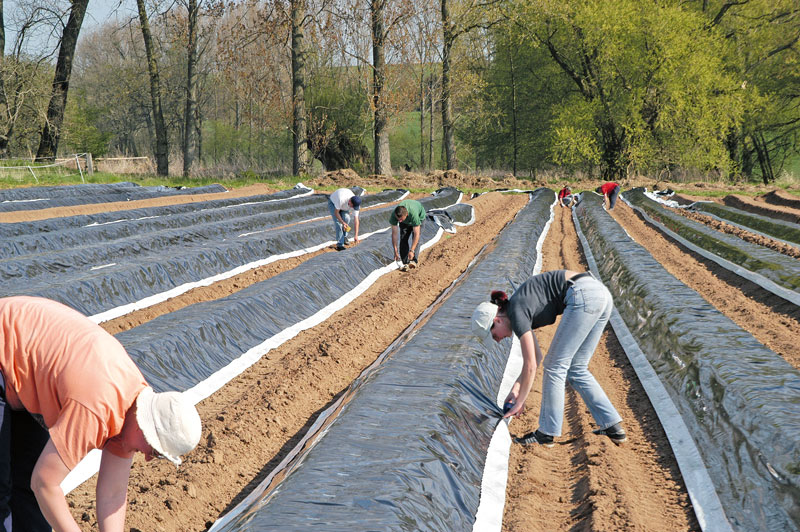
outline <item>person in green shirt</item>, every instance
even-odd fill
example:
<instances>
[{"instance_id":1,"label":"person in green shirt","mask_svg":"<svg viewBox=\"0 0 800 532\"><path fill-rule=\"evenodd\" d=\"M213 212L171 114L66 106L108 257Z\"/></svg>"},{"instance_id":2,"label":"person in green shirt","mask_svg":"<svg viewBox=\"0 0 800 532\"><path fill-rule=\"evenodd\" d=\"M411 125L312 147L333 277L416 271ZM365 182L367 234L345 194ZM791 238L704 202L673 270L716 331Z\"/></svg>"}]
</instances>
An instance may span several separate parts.
<instances>
[{"instance_id":1,"label":"person in green shirt","mask_svg":"<svg viewBox=\"0 0 800 532\"><path fill-rule=\"evenodd\" d=\"M418 267L418 248L420 240L421 228L426 216L425 209L419 201L408 199L399 203L390 216L389 220L392 227L392 242L395 261L402 261L401 270L407 271L409 267Z\"/></svg>"}]
</instances>

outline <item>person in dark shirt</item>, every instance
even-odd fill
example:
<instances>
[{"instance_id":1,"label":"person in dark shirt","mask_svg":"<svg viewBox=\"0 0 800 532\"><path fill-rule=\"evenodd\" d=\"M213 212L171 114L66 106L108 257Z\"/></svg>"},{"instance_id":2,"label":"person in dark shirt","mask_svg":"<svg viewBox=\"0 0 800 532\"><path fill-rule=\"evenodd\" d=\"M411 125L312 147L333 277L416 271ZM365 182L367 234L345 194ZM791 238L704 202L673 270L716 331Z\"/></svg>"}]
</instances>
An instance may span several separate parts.
<instances>
[{"instance_id":1,"label":"person in dark shirt","mask_svg":"<svg viewBox=\"0 0 800 532\"><path fill-rule=\"evenodd\" d=\"M533 276L517 288L510 299L503 291L493 291L489 302L480 303L474 311L471 321L473 333L483 341L493 338L497 343L515 334L520 342L523 359L523 369L504 402L511 405L503 417L516 415L521 412L532 387L537 367L544 358L533 330L554 323L559 315L563 315L543 364L543 387L538 429L514 440L522 444L540 444L546 447L554 446L554 437L561 436L564 410L565 385L567 381L579 393L599 427L594 433L606 435L617 445L627 440L626 434L621 425L622 418L588 369L588 365L611 314L613 303L611 295L607 288L589 273L580 273L569 270L556 270Z\"/></svg>"}]
</instances>

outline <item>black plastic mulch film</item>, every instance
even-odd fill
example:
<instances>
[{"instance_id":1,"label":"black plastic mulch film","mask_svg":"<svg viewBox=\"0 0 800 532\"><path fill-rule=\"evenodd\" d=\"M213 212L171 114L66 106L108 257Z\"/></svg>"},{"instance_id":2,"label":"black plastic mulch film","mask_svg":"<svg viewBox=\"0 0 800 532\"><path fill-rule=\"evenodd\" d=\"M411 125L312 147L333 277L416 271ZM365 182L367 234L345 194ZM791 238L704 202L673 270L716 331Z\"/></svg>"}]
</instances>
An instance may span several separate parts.
<instances>
[{"instance_id":1,"label":"black plastic mulch film","mask_svg":"<svg viewBox=\"0 0 800 532\"><path fill-rule=\"evenodd\" d=\"M195 304L116 335L156 390L188 389L279 332L311 316L355 287L373 271L394 262L390 234L386 231L372 236L343 252L327 253L311 258L295 268L250 286L222 299ZM456 189L445 189L440 193L419 201L430 208L441 208L453 204L460 195ZM388 228L391 206L363 215L362 225ZM437 234L439 226L429 218L423 226L420 243L425 243ZM329 239L333 232L332 222L329 218L323 226ZM354 326L353 333L357 333L358 327Z\"/></svg>"},{"instance_id":2,"label":"black plastic mulch film","mask_svg":"<svg viewBox=\"0 0 800 532\"><path fill-rule=\"evenodd\" d=\"M23 210L34 210L57 207L112 202L129 201L168 196L192 194L217 193L226 191L225 187L218 184L196 187L189 187L177 188L162 186L142 186L129 182L111 184L90 184L44 187L34 187L0 190L0 212L7 212Z\"/></svg>"},{"instance_id":3,"label":"black plastic mulch film","mask_svg":"<svg viewBox=\"0 0 800 532\"><path fill-rule=\"evenodd\" d=\"M713 202L703 201L694 203L689 207L693 210L700 211L706 214L710 214L718 218L753 230L774 238L788 242L795 245L800 244L800 225L783 220L770 218Z\"/></svg>"},{"instance_id":4,"label":"black plastic mulch film","mask_svg":"<svg viewBox=\"0 0 800 532\"><path fill-rule=\"evenodd\" d=\"M555 193L539 188L528 205L499 236L496 247L491 247L473 266L464 279L417 330L356 387L352 397L329 428L282 483L225 526L221 530L297 530L313 526L322 530L400 530L417 531L470 530L477 512L486 451L501 414L495 400L512 343L508 339L501 344L481 345L471 333L469 319L476 304L487 299L491 288L511 289L511 283L519 284L532 273L537 255L536 242L549 220ZM343 334L357 334L358 326Z\"/></svg>"},{"instance_id":5,"label":"black plastic mulch film","mask_svg":"<svg viewBox=\"0 0 800 532\"><path fill-rule=\"evenodd\" d=\"M316 207L312 209L304 197L249 207L255 211L262 209L278 213L244 216L245 220L256 218L258 223L243 222L253 230L252 234L240 236L241 225L236 222L237 210L222 208L231 216L230 220L196 224L188 228L159 230L108 242L0 261L0 273L5 295L35 295L55 299L89 315L131 303L189 282L195 282L274 255L290 252L334 239L334 233L325 195L315 195ZM361 214L361 234L387 226L387 208ZM394 190L366 196L363 202L366 206L398 199L405 191ZM309 210L322 217L316 221L280 228L289 219L306 219ZM457 191L446 195L440 195L435 206L439 208L457 200ZM92 228L83 228L90 235ZM290 210L284 210L285 204L289 204Z\"/></svg>"},{"instance_id":6,"label":"black plastic mulch film","mask_svg":"<svg viewBox=\"0 0 800 532\"><path fill-rule=\"evenodd\" d=\"M800 524L800 373L778 355L762 345L692 290L669 274L647 251L628 237L624 231L600 205L600 197L586 193L576 212L582 230L598 263L602 279L612 292L617 309L678 407L702 455L731 525L739 531L796 530Z\"/></svg>"},{"instance_id":7,"label":"black plastic mulch film","mask_svg":"<svg viewBox=\"0 0 800 532\"><path fill-rule=\"evenodd\" d=\"M722 233L671 211L645 195L643 189L637 188L623 193L623 197L635 207L641 209L650 217L692 243L750 271L754 272L789 290L800 293L800 264L798 260L767 248L745 241L735 236Z\"/></svg>"},{"instance_id":8,"label":"black plastic mulch film","mask_svg":"<svg viewBox=\"0 0 800 532\"><path fill-rule=\"evenodd\" d=\"M12 254L12 249L21 248L15 252L21 255L30 244L24 243L26 237L41 236L57 241L72 234L71 231L83 231L87 229L103 229L119 224L128 228L129 234L134 234L141 228L150 230L173 228L251 214L268 211L272 208L286 208L271 203L301 196L308 201L313 201L307 196L314 191L305 187L299 186L268 194L191 202L179 204L114 211L22 222L0 224L0 237L10 240L4 242L3 258ZM12 245L8 242L18 242L11 237L19 237L20 243ZM118 238L121 234L107 233L110 237ZM85 235L92 235L91 231L86 231ZM101 240L93 237L90 241Z\"/></svg>"}]
</instances>

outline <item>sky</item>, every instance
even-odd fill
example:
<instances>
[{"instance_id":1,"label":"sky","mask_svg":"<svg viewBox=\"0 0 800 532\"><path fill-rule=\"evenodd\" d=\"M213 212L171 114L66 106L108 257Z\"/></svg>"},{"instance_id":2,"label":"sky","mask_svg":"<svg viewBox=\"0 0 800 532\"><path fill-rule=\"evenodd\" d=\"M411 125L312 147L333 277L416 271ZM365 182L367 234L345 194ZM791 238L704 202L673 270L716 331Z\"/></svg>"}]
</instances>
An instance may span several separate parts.
<instances>
[{"instance_id":1,"label":"sky","mask_svg":"<svg viewBox=\"0 0 800 532\"><path fill-rule=\"evenodd\" d=\"M80 31L90 30L112 17L121 18L128 18L136 15L136 4L134 0L89 0L86 14ZM15 15L19 13L21 4L30 4L30 0L7 0L3 3L4 17L6 28L6 54L10 51L17 36L17 29L14 25ZM34 48L40 48L48 43L46 36L39 36L31 42L31 53L35 52ZM67 7L69 3L65 0L53 0L54 3ZM124 4L120 8L120 1Z\"/></svg>"}]
</instances>

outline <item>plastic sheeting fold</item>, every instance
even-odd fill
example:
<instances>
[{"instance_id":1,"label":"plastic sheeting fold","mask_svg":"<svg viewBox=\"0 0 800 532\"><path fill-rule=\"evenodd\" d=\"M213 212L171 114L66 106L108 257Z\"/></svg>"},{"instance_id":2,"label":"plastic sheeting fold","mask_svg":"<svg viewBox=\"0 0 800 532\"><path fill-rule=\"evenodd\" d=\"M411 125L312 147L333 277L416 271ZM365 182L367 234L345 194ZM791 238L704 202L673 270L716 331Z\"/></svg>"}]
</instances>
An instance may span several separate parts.
<instances>
[{"instance_id":1,"label":"plastic sheeting fold","mask_svg":"<svg viewBox=\"0 0 800 532\"><path fill-rule=\"evenodd\" d=\"M352 396L339 415L280 485L246 508L228 524L213 530L294 530L313 527L329 530L471 530L480 499L481 475L489 442L501 415L495 400L511 342L482 346L470 332L469 318L476 304L486 299L491 288L510 288L528 278L536 260L536 239L549 220L554 194L542 189L497 238L497 243L472 266L467 275L412 334L385 357L384 362L353 385Z\"/></svg>"},{"instance_id":2,"label":"plastic sheeting fold","mask_svg":"<svg viewBox=\"0 0 800 532\"><path fill-rule=\"evenodd\" d=\"M686 286L673 277L640 246L632 240L601 206L599 196L585 195L575 211L595 257L603 257L597 261L601 276L614 295L616 307L647 358L669 392L691 432L702 455L731 524L740 531L797 530L800 522L800 373L779 356L762 345Z\"/></svg>"}]
</instances>

